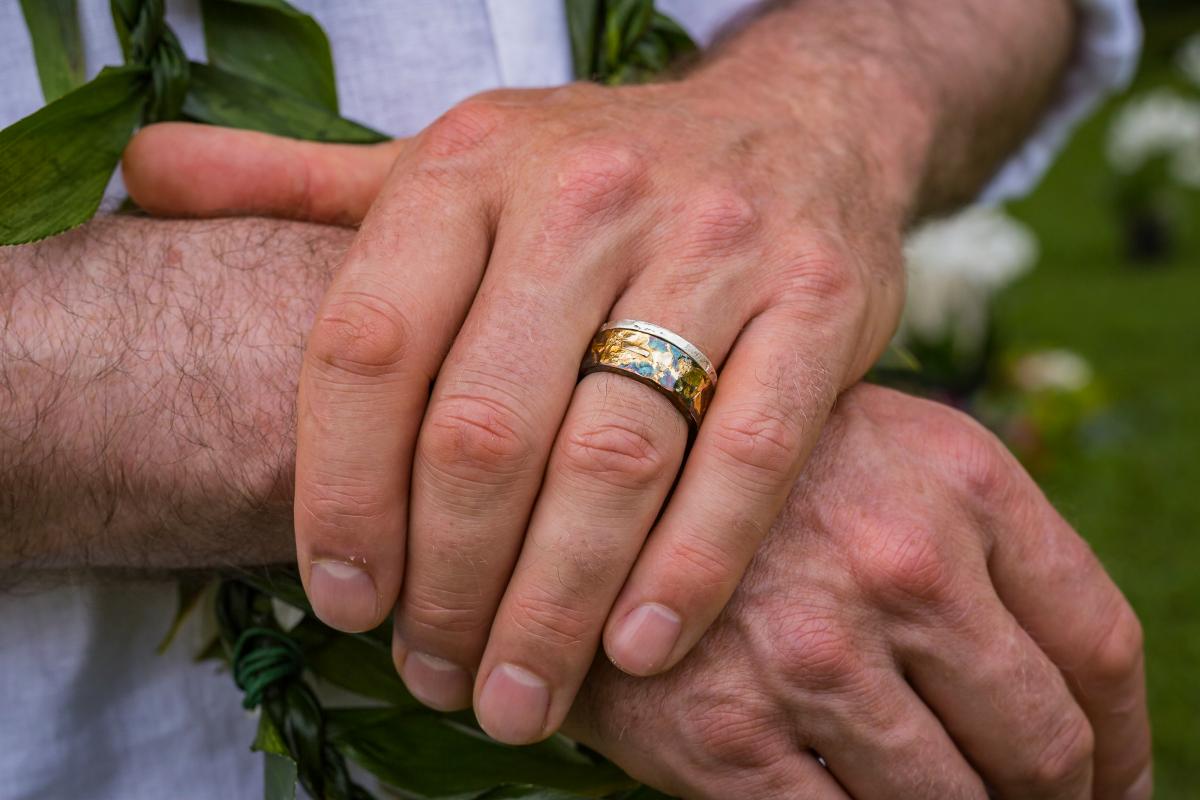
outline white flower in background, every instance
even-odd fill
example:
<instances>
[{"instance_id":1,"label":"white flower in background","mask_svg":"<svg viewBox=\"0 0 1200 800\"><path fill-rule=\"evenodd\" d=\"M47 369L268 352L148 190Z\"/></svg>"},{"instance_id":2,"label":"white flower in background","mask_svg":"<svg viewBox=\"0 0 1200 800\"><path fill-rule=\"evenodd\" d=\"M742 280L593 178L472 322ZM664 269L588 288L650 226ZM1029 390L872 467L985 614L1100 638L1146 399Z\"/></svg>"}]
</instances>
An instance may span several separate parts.
<instances>
[{"instance_id":1,"label":"white flower in background","mask_svg":"<svg viewBox=\"0 0 1200 800\"><path fill-rule=\"evenodd\" d=\"M1023 357L1014 365L1013 374L1016 384L1022 389L1028 392L1048 391L1076 392L1085 389L1093 380L1093 371L1091 365L1081 356L1072 351L1063 349L1052 349L1031 353Z\"/></svg>"},{"instance_id":2,"label":"white flower in background","mask_svg":"<svg viewBox=\"0 0 1200 800\"><path fill-rule=\"evenodd\" d=\"M989 307L991 296L1031 269L1039 254L1036 238L1028 228L996 208L972 207L954 216L924 224L909 236L904 249L908 275L908 297L898 337L901 342L917 339L931 342L944 341L948 336L958 352L975 353L982 344L987 331Z\"/></svg>"},{"instance_id":3,"label":"white flower in background","mask_svg":"<svg viewBox=\"0 0 1200 800\"><path fill-rule=\"evenodd\" d=\"M1107 152L1110 163L1116 171L1128 174L1136 171L1152 158L1162 156L1172 160L1172 173L1178 172L1176 162L1181 159L1200 158L1194 151L1200 148L1200 104L1168 89L1159 89L1130 100L1119 111L1109 130Z\"/></svg>"},{"instance_id":4,"label":"white flower in background","mask_svg":"<svg viewBox=\"0 0 1200 800\"><path fill-rule=\"evenodd\" d=\"M1194 189L1200 189L1200 139L1190 146L1184 147L1175 153L1168 166L1171 178L1176 182Z\"/></svg>"},{"instance_id":5,"label":"white flower in background","mask_svg":"<svg viewBox=\"0 0 1200 800\"><path fill-rule=\"evenodd\" d=\"M1176 55L1176 62L1181 72L1196 86L1200 88L1200 33L1196 33L1187 39Z\"/></svg>"},{"instance_id":6,"label":"white flower in background","mask_svg":"<svg viewBox=\"0 0 1200 800\"><path fill-rule=\"evenodd\" d=\"M306 615L303 610L272 596L271 601L272 608L277 623L283 631L288 632L294 628L303 620Z\"/></svg>"}]
</instances>

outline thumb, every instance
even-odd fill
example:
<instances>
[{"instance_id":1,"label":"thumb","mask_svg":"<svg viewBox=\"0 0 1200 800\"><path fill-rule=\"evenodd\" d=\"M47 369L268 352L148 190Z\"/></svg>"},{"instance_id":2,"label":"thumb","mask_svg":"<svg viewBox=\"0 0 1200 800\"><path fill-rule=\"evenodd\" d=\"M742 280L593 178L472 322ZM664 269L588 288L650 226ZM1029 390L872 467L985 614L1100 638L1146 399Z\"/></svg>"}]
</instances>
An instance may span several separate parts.
<instances>
[{"instance_id":1,"label":"thumb","mask_svg":"<svg viewBox=\"0 0 1200 800\"><path fill-rule=\"evenodd\" d=\"M152 214L164 216L207 217L238 215L261 215L335 224L358 224L373 202L405 140L395 140L373 145L319 144L256 132L189 123L161 123L139 130L125 149L122 164L124 180L132 200Z\"/></svg>"}]
</instances>

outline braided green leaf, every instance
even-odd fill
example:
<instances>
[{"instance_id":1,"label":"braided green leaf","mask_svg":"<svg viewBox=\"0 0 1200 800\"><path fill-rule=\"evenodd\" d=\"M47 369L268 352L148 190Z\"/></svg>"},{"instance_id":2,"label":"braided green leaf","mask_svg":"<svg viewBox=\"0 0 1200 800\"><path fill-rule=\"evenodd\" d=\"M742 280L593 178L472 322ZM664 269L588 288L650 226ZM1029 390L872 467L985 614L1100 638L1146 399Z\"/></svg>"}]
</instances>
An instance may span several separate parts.
<instances>
[{"instance_id":1,"label":"braided green leaf","mask_svg":"<svg viewBox=\"0 0 1200 800\"><path fill-rule=\"evenodd\" d=\"M558 790L577 797L600 797L615 791L633 788L637 784L609 763L593 761L571 746L563 747L561 737L530 746L512 747L488 739L471 721L470 716L385 709L339 709L326 712L329 739L352 760L392 786L426 797L447 797L487 791L499 785L515 784Z\"/></svg>"},{"instance_id":2,"label":"braided green leaf","mask_svg":"<svg viewBox=\"0 0 1200 800\"><path fill-rule=\"evenodd\" d=\"M150 123L178 118L187 90L189 78L189 63L177 38L165 22L164 0L110 0L110 8L126 64L145 67L150 71L152 85L149 100L145 107L144 122Z\"/></svg>"},{"instance_id":3,"label":"braided green leaf","mask_svg":"<svg viewBox=\"0 0 1200 800\"><path fill-rule=\"evenodd\" d=\"M208 63L214 67L291 94L336 115L338 105L331 51L327 37L315 20L281 0L202 0L201 6Z\"/></svg>"},{"instance_id":4,"label":"braided green leaf","mask_svg":"<svg viewBox=\"0 0 1200 800\"><path fill-rule=\"evenodd\" d=\"M79 25L76 0L21 0L21 7L30 36L44 98L48 102L52 102L82 84L85 78L85 61Z\"/></svg>"},{"instance_id":5,"label":"braided green leaf","mask_svg":"<svg viewBox=\"0 0 1200 800\"><path fill-rule=\"evenodd\" d=\"M184 116L196 121L228 127L247 129L308 140L351 143L373 143L388 139L385 135L346 119L298 96L206 64L192 63L191 68L191 86L182 110Z\"/></svg>"},{"instance_id":6,"label":"braided green leaf","mask_svg":"<svg viewBox=\"0 0 1200 800\"><path fill-rule=\"evenodd\" d=\"M567 19L572 49L574 74L577 79L592 80L610 85L648 82L658 77L678 60L696 51L697 47L688 34L672 19L656 11L653 0L566 0Z\"/></svg>"},{"instance_id":7,"label":"braided green leaf","mask_svg":"<svg viewBox=\"0 0 1200 800\"><path fill-rule=\"evenodd\" d=\"M92 80L0 132L0 244L20 244L55 235L85 222L95 214L118 161L142 113L148 77L146 69L138 67L107 68Z\"/></svg>"},{"instance_id":8,"label":"braided green leaf","mask_svg":"<svg viewBox=\"0 0 1200 800\"><path fill-rule=\"evenodd\" d=\"M597 73L597 32L603 16L603 0L565 0L566 12L573 59L573 74L576 79L591 80Z\"/></svg>"}]
</instances>

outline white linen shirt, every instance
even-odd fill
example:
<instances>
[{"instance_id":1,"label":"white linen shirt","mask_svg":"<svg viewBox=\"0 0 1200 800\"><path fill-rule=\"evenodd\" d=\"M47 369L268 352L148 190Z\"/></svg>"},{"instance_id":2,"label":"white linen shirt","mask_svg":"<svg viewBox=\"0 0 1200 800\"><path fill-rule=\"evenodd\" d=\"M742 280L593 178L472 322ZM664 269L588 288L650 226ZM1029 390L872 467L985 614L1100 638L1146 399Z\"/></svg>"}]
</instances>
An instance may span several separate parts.
<instances>
[{"instance_id":1,"label":"white linen shirt","mask_svg":"<svg viewBox=\"0 0 1200 800\"><path fill-rule=\"evenodd\" d=\"M154 653L174 611L174 587L166 583L119 585L99 583L62 587L40 592L0 594L0 800L215 798L222 800L262 797L261 758L248 750L256 724L240 707L240 692L212 663L192 664L193 630L162 657ZM291 0L321 23L331 40L343 115L395 135L412 135L462 98L490 88L558 85L572 79L563 0ZM1079 0L1082 33L1075 60L1039 129L997 173L981 197L993 202L1029 191L1074 127L1105 95L1129 81L1141 42L1135 0ZM28 35L16 0L0 0L0 126L6 126L43 105ZM678 20L703 45L736 13L754 4L751 0L659 0L658 7ZM89 72L121 61L107 0L82 0L80 5ZM203 43L196 0L168 0L168 18L189 54L202 60Z\"/></svg>"}]
</instances>

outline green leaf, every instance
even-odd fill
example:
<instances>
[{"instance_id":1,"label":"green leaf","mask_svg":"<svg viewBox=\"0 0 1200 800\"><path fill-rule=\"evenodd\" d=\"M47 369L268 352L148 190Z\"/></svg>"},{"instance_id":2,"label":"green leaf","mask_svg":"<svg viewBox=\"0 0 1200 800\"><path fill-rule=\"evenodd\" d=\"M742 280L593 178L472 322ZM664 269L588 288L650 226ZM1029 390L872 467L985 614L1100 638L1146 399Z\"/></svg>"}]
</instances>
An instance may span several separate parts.
<instances>
[{"instance_id":1,"label":"green leaf","mask_svg":"<svg viewBox=\"0 0 1200 800\"><path fill-rule=\"evenodd\" d=\"M322 141L354 143L372 143L387 140L387 136L354 122L345 119L321 106L271 86L237 76L213 66L192 62L191 67L191 86L183 107L183 114L196 121L236 128L255 130L295 138Z\"/></svg>"},{"instance_id":2,"label":"green leaf","mask_svg":"<svg viewBox=\"0 0 1200 800\"><path fill-rule=\"evenodd\" d=\"M148 61L154 90L144 116L144 124L178 119L188 91L190 76L190 65L180 43L169 27L164 26L158 44L152 52Z\"/></svg>"},{"instance_id":3,"label":"green leaf","mask_svg":"<svg viewBox=\"0 0 1200 800\"><path fill-rule=\"evenodd\" d=\"M450 716L430 712L415 713L383 709L342 709L326 711L327 736L345 755L389 784L424 797L465 795L509 784L571 792L586 797L599 797L610 792L635 787L634 782L609 763L595 763L573 748L564 748L561 740L524 747L511 747L491 740L475 728Z\"/></svg>"},{"instance_id":4,"label":"green leaf","mask_svg":"<svg viewBox=\"0 0 1200 800\"><path fill-rule=\"evenodd\" d=\"M297 763L290 758L267 752L264 756L264 800L295 800L296 796L297 770Z\"/></svg>"},{"instance_id":5,"label":"green leaf","mask_svg":"<svg viewBox=\"0 0 1200 800\"><path fill-rule=\"evenodd\" d=\"M627 793L619 795L619 798L613 798L613 800L673 800L672 796L660 792L648 786L643 785Z\"/></svg>"},{"instance_id":6,"label":"green leaf","mask_svg":"<svg viewBox=\"0 0 1200 800\"><path fill-rule=\"evenodd\" d=\"M193 576L181 576L177 582L177 606L176 613L166 634L155 650L160 656L169 648L185 621L196 608L199 601L206 591L213 583L213 579Z\"/></svg>"},{"instance_id":7,"label":"green leaf","mask_svg":"<svg viewBox=\"0 0 1200 800\"><path fill-rule=\"evenodd\" d=\"M573 792L539 787L519 786L502 786L477 796L472 800L578 800L582 796Z\"/></svg>"},{"instance_id":8,"label":"green leaf","mask_svg":"<svg viewBox=\"0 0 1200 800\"><path fill-rule=\"evenodd\" d=\"M892 341L888 346L874 366L878 368L900 370L912 372L918 372L922 369L920 361L910 349Z\"/></svg>"},{"instance_id":9,"label":"green leaf","mask_svg":"<svg viewBox=\"0 0 1200 800\"><path fill-rule=\"evenodd\" d=\"M363 697L380 700L396 708L415 710L424 708L406 689L393 664L389 645L370 637L344 634L333 631L311 616L298 625L290 634L305 650L305 665L315 675L326 681Z\"/></svg>"},{"instance_id":10,"label":"green leaf","mask_svg":"<svg viewBox=\"0 0 1200 800\"><path fill-rule=\"evenodd\" d=\"M651 30L656 34L663 37L668 46L674 54L679 55L695 51L699 48L688 32L672 18L659 12L655 12L651 24Z\"/></svg>"},{"instance_id":11,"label":"green leaf","mask_svg":"<svg viewBox=\"0 0 1200 800\"><path fill-rule=\"evenodd\" d=\"M201 9L209 64L220 69L293 94L330 112L336 113L338 106L332 57L328 39L316 21L282 0L202 0Z\"/></svg>"},{"instance_id":12,"label":"green leaf","mask_svg":"<svg viewBox=\"0 0 1200 800\"><path fill-rule=\"evenodd\" d=\"M633 58L640 68L647 70L653 73L659 73L667 68L672 54L665 40L658 36L647 36L637 42L632 52Z\"/></svg>"},{"instance_id":13,"label":"green leaf","mask_svg":"<svg viewBox=\"0 0 1200 800\"><path fill-rule=\"evenodd\" d=\"M623 20L623 52L628 53L647 32L655 13L654 0L618 0L630 7Z\"/></svg>"},{"instance_id":14,"label":"green leaf","mask_svg":"<svg viewBox=\"0 0 1200 800\"><path fill-rule=\"evenodd\" d=\"M268 714L260 714L256 736L251 746L251 750L291 757L286 744L278 729Z\"/></svg>"},{"instance_id":15,"label":"green leaf","mask_svg":"<svg viewBox=\"0 0 1200 800\"><path fill-rule=\"evenodd\" d=\"M263 569L237 568L232 573L232 577L266 595L277 598L310 614L313 613L305 593L296 568L292 567L278 567Z\"/></svg>"},{"instance_id":16,"label":"green leaf","mask_svg":"<svg viewBox=\"0 0 1200 800\"><path fill-rule=\"evenodd\" d=\"M85 58L79 26L76 0L21 0L21 6L31 40L43 94L47 102L52 102L82 84L85 78Z\"/></svg>"},{"instance_id":17,"label":"green leaf","mask_svg":"<svg viewBox=\"0 0 1200 800\"><path fill-rule=\"evenodd\" d=\"M297 764L293 759L287 749L286 743L268 714L263 713L260 717L256 737L252 745L252 750L264 752L264 800L296 800Z\"/></svg>"},{"instance_id":18,"label":"green leaf","mask_svg":"<svg viewBox=\"0 0 1200 800\"><path fill-rule=\"evenodd\" d=\"M569 35L572 49L574 77L578 80L590 80L596 76L597 66L597 31L604 12L602 0L566 0L566 11Z\"/></svg>"},{"instance_id":19,"label":"green leaf","mask_svg":"<svg viewBox=\"0 0 1200 800\"><path fill-rule=\"evenodd\" d=\"M611 70L617 69L621 64L624 55L629 52L646 30L654 13L654 0L609 0L606 12L604 37L606 66Z\"/></svg>"},{"instance_id":20,"label":"green leaf","mask_svg":"<svg viewBox=\"0 0 1200 800\"><path fill-rule=\"evenodd\" d=\"M141 114L147 85L147 70L137 67L107 68L90 81L0 132L0 244L21 244L56 234L85 222L95 214L113 172Z\"/></svg>"}]
</instances>

